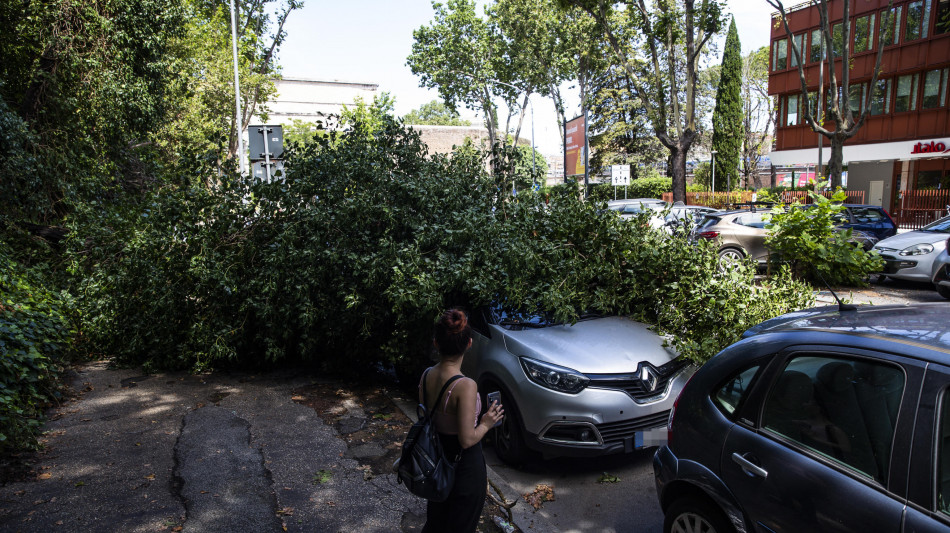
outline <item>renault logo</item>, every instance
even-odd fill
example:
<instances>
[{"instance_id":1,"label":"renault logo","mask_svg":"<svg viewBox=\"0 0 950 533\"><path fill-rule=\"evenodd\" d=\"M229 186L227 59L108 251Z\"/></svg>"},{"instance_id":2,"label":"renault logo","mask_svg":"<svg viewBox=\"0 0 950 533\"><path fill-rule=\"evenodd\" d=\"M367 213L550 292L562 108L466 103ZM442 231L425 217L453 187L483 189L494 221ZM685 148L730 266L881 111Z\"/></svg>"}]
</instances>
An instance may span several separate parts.
<instances>
[{"instance_id":1,"label":"renault logo","mask_svg":"<svg viewBox=\"0 0 950 533\"><path fill-rule=\"evenodd\" d=\"M641 367L639 374L639 378L645 390L649 392L653 392L657 389L659 382L659 377L656 371L652 366L646 364Z\"/></svg>"}]
</instances>

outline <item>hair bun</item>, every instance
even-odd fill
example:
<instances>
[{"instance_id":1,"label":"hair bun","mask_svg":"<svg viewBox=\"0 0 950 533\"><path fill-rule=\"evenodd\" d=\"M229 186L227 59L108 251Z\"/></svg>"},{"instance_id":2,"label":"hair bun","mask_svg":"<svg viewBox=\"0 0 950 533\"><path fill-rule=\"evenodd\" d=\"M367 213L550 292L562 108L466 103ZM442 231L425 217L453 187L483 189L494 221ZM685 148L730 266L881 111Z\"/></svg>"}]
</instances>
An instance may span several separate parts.
<instances>
[{"instance_id":1,"label":"hair bun","mask_svg":"<svg viewBox=\"0 0 950 533\"><path fill-rule=\"evenodd\" d=\"M454 334L458 334L465 330L468 321L465 313L458 309L452 309L447 312L446 321L449 333Z\"/></svg>"}]
</instances>

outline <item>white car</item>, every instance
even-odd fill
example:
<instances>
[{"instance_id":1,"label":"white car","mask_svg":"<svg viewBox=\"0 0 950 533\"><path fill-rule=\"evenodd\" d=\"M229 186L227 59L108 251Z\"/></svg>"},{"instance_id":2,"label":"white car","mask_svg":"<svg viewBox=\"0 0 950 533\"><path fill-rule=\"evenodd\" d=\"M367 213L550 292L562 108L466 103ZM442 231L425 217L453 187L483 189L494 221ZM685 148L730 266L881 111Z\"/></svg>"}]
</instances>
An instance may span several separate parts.
<instances>
[{"instance_id":1,"label":"white car","mask_svg":"<svg viewBox=\"0 0 950 533\"><path fill-rule=\"evenodd\" d=\"M625 219L631 218L645 211L649 211L654 219L661 216L661 214L669 205L666 201L653 198L637 198L633 199L612 200L607 202L608 209L617 212Z\"/></svg>"},{"instance_id":2,"label":"white car","mask_svg":"<svg viewBox=\"0 0 950 533\"><path fill-rule=\"evenodd\" d=\"M945 298L950 299L950 249L946 249L934 260L934 275L932 281L937 292ZM945 246L950 246L950 237L945 244Z\"/></svg>"},{"instance_id":3,"label":"white car","mask_svg":"<svg viewBox=\"0 0 950 533\"><path fill-rule=\"evenodd\" d=\"M948 234L950 234L950 215L934 222L921 229L893 236L882 240L873 246L873 250L879 253L885 261L885 265L881 275L898 279L913 281L930 282L934 275L934 259L946 250Z\"/></svg>"}]
</instances>

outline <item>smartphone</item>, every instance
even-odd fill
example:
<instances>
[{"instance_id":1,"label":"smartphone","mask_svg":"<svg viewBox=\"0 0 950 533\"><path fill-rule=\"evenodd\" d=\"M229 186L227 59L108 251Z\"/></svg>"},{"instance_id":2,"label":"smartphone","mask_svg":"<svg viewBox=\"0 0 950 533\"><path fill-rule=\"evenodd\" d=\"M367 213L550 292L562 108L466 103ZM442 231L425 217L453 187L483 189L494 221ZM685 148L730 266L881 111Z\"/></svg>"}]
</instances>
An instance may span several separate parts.
<instances>
[{"instance_id":1,"label":"smartphone","mask_svg":"<svg viewBox=\"0 0 950 533\"><path fill-rule=\"evenodd\" d=\"M501 406L501 402L500 391L496 391L486 394L486 400L489 407L495 402L498 402L499 406ZM497 427L501 425L502 421L503 420L499 420L493 427Z\"/></svg>"}]
</instances>

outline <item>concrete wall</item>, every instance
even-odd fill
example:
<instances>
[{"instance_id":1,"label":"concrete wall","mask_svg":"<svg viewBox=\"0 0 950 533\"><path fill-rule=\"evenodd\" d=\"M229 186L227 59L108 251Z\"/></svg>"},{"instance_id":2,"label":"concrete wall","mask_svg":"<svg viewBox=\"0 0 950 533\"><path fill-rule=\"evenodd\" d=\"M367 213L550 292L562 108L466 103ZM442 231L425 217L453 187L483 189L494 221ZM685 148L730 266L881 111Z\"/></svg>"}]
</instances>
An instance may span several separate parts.
<instances>
[{"instance_id":1,"label":"concrete wall","mask_svg":"<svg viewBox=\"0 0 950 533\"><path fill-rule=\"evenodd\" d=\"M310 122L316 122L331 114L339 115L344 105L353 106L358 97L369 105L377 94L378 85L369 83L296 79L284 79L275 81L277 93L269 103L269 124L288 124L294 119Z\"/></svg>"},{"instance_id":2,"label":"concrete wall","mask_svg":"<svg viewBox=\"0 0 950 533\"><path fill-rule=\"evenodd\" d=\"M424 125L409 125L408 127L418 132L431 153L447 154L452 152L453 146L462 146L465 142L466 138L470 138L477 149L488 149L488 132L484 127L470 126L446 126Z\"/></svg>"},{"instance_id":3,"label":"concrete wall","mask_svg":"<svg viewBox=\"0 0 950 533\"><path fill-rule=\"evenodd\" d=\"M890 161L886 162L861 162L853 161L848 164L848 190L864 191L866 203L881 205L889 209L894 192L893 187L893 175L894 163ZM883 181L883 198L881 203L876 202L871 196L871 185L872 181Z\"/></svg>"}]
</instances>

